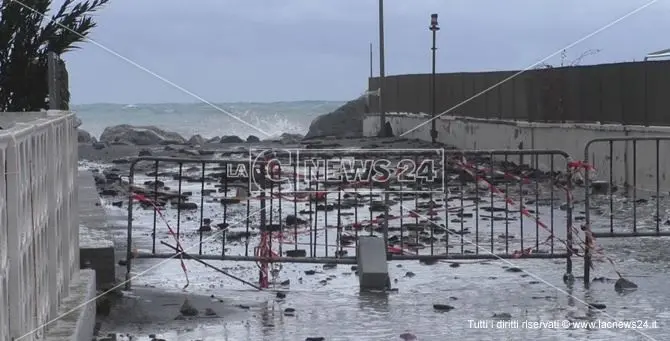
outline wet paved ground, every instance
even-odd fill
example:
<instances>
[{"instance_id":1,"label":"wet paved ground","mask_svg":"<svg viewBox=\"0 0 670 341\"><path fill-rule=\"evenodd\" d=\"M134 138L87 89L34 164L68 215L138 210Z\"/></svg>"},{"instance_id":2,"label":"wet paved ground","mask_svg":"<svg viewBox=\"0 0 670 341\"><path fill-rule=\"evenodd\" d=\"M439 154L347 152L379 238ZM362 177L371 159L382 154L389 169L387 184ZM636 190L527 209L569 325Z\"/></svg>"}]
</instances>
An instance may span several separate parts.
<instances>
[{"instance_id":1,"label":"wet paved ground","mask_svg":"<svg viewBox=\"0 0 670 341\"><path fill-rule=\"evenodd\" d=\"M144 259L135 261L132 273L142 275L132 282L135 288L150 288L175 293L167 298L156 299L158 294L151 290L138 292L125 303L126 311L143 311L144 319L118 312L102 320L101 334L116 332L133 334L136 340L148 340L150 335L169 340L304 340L308 337L323 337L327 340L399 340L402 333L412 333L420 340L441 340L458 338L464 340L611 340L665 340L670 316L670 298L667 294L670 254L667 237L598 240L625 277L635 282L639 287L637 291L623 295L615 292L614 281L595 281L587 291L578 278L572 290L561 281L566 268L565 260L499 260L487 262L464 261L457 267L445 262L427 266L416 261L394 262L389 265L395 292L364 295L358 291L358 281L350 266L342 265L326 270L319 265L284 264L276 279L276 283L288 280L290 285L271 287L287 294L285 299L277 299L275 292L258 292L192 261L187 261L190 284L185 293L179 289L187 283L177 260ZM474 328L474 321L493 319L494 315L521 321L569 320L574 321L647 321L648 329L631 330L574 328L570 329L521 329ZM206 303L212 294L211 307L220 317L173 321L170 316L179 316L179 307L185 295ZM151 250L152 213L139 210L135 214L134 247L143 250ZM258 280L257 264L212 261L212 265L224 267L233 274L253 282ZM594 229L609 229L609 201L599 198L594 201ZM185 248L198 240L196 215L181 218ZM642 229L656 228L654 198L637 212ZM620 198L615 201L616 223L622 225L630 215L630 202ZM607 263L597 262L593 277L617 278L614 268ZM489 222L481 221L486 233L465 235L466 243L477 238L482 245L490 244ZM505 224L495 222L494 252L504 251L505 242L496 237L505 230ZM519 222L506 226L515 237L510 239L510 249L519 248ZM220 204L206 204L206 217L221 220ZM564 211L554 209L557 231L561 231L565 225ZM220 239L205 243L204 253L220 252ZM125 235L125 221L119 221L113 232L121 241ZM447 312L435 311L433 304L449 304L454 309ZM124 208L108 207L111 216L120 216L126 212ZM574 209L575 220L579 222L583 216L583 203ZM574 258L574 274L579 275L584 268L578 258ZM243 245L230 246L230 254L243 253ZM667 211L660 212L661 228L666 229ZM451 236L454 247L460 253L460 236ZM551 207L541 208L540 215L546 221ZM534 242L535 224L525 234ZM602 310L589 308L587 304L605 304ZM294 316L284 315L285 308L295 308ZM228 214L244 217L245 208ZM165 230L158 238L170 242ZM522 268L523 272L510 271L510 267ZM471 218L465 226L474 230ZM310 268L317 271L312 275L305 274ZM158 224L159 231L165 229L164 224ZM469 206L464 212L472 212L473 206ZM294 209L286 207L284 213Z\"/></svg>"},{"instance_id":2,"label":"wet paved ground","mask_svg":"<svg viewBox=\"0 0 670 341\"><path fill-rule=\"evenodd\" d=\"M310 336L322 336L329 340L398 340L401 333L411 332L421 340L442 340L456 337L466 340L499 339L520 340L526 339L545 340L579 339L602 340L614 337L619 340L643 340L644 336L630 330L514 330L472 329L469 321L491 319L494 314L509 313L513 319L536 321L559 320L642 320L657 321L659 329L641 330L658 340L666 339L668 318L667 269L643 261L648 255L640 254L619 264L625 275L639 285L638 291L625 295L616 294L613 282L595 282L587 292L579 283L572 292L562 283L563 261L534 260L512 261L512 265L522 267L527 273L508 272L502 267L510 265L499 261L488 264L467 264L454 269L447 264L421 265L416 262L391 263L390 270L397 292L386 294L358 294L357 280L348 267L343 266L308 276L302 271L318 267L303 265L285 265L281 277L291 281L289 288L281 288L288 294L284 300L278 301L272 293L259 293L193 262L188 263L191 286L186 291L223 298L229 308L243 303L251 307L245 318L222 318L209 321L196 320L189 324L130 323L112 320L103 324L102 332L124 332L139 336L157 335L167 340L302 340ZM146 285L178 292L185 282L177 261L168 261L140 277L134 284L139 287ZM252 280L255 265L236 265L231 272ZM176 318L181 302L177 300L173 306L153 306L157 310L169 310ZM144 260L135 268L137 273L156 265L159 260ZM432 308L435 303L452 305L454 310L447 312L437 312ZM616 278L615 274L602 265L596 275ZM584 303L599 303L607 305L603 311L590 310ZM283 310L288 307L296 309L296 316L284 316ZM324 285L319 282L330 276L335 277ZM216 265L231 267L230 263L212 262ZM647 243L648 248L663 243ZM668 258L655 260L666 263ZM406 276L410 270L415 276ZM653 277L635 277L649 275Z\"/></svg>"}]
</instances>

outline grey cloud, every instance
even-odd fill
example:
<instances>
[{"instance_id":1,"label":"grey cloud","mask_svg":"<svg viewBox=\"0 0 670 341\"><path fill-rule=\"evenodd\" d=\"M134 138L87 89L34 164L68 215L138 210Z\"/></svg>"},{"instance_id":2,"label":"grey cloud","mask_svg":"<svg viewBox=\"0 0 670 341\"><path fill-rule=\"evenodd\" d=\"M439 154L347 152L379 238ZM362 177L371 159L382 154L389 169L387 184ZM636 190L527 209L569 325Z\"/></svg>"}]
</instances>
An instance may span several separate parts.
<instances>
[{"instance_id":1,"label":"grey cloud","mask_svg":"<svg viewBox=\"0 0 670 341\"><path fill-rule=\"evenodd\" d=\"M364 90L369 72L368 45L374 42L375 74L377 70L377 0L203 0L186 2L182 0L113 0L97 17L99 24L92 37L97 41L178 84L212 101L316 99L349 99ZM445 72L524 68L647 2L642 0L513 0L507 1L469 0L386 0L386 74L429 72L431 35L428 29L430 12L439 13L442 30L438 34L438 71ZM171 87L91 44L86 44L81 50L65 55L70 69L74 102L191 102L197 100ZM661 1L567 51L570 59L589 49L603 49L600 54L586 58L583 63L615 62L642 58L648 52L670 47L661 32L668 29L669 2ZM561 58L555 57L549 61L556 64Z\"/></svg>"}]
</instances>

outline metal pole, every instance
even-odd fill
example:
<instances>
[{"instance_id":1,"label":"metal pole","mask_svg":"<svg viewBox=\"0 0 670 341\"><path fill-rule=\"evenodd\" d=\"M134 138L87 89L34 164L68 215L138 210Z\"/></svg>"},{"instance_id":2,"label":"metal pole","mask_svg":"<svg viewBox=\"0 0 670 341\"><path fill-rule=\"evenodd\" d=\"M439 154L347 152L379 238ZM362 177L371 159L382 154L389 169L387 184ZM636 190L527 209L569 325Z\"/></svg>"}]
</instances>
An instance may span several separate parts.
<instances>
[{"instance_id":1,"label":"metal pole","mask_svg":"<svg viewBox=\"0 0 670 341\"><path fill-rule=\"evenodd\" d=\"M437 137L436 122L436 66L436 33L439 29L437 21L438 14L431 14L431 25L429 28L432 32L432 62L431 85L431 134L431 142L435 145Z\"/></svg>"},{"instance_id":2,"label":"metal pole","mask_svg":"<svg viewBox=\"0 0 670 341\"><path fill-rule=\"evenodd\" d=\"M432 34L433 43L432 41L432 63L431 86L432 93L431 114L432 119L431 124L431 140L434 145L436 142L437 135L435 118L436 114L436 84L435 80L436 66L436 31L433 29Z\"/></svg>"},{"instance_id":3,"label":"metal pole","mask_svg":"<svg viewBox=\"0 0 670 341\"><path fill-rule=\"evenodd\" d=\"M370 78L374 77L373 76L373 45L374 44L370 43L369 50L369 60L370 74Z\"/></svg>"},{"instance_id":4,"label":"metal pole","mask_svg":"<svg viewBox=\"0 0 670 341\"><path fill-rule=\"evenodd\" d=\"M384 86L385 76L385 71L384 66L385 66L384 43L384 31L383 4L383 0L379 0L379 42L380 56L379 67L380 71L379 80L379 99L380 121L380 130L378 136L382 137L386 137L386 114L384 106L384 102L382 99Z\"/></svg>"},{"instance_id":5,"label":"metal pole","mask_svg":"<svg viewBox=\"0 0 670 341\"><path fill-rule=\"evenodd\" d=\"M48 87L49 109L54 110L60 109L60 86L58 78L59 76L59 65L58 60L59 58L57 54L53 52L48 52L47 56L48 76Z\"/></svg>"}]
</instances>

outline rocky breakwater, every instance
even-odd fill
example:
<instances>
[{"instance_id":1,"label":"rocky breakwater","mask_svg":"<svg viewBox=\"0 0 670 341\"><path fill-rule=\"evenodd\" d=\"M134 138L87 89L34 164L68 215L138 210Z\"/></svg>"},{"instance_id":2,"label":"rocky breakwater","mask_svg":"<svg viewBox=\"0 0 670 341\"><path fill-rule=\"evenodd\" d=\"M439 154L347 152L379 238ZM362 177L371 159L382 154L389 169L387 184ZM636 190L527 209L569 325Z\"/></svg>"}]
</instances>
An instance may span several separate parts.
<instances>
[{"instance_id":1,"label":"rocky breakwater","mask_svg":"<svg viewBox=\"0 0 670 341\"><path fill-rule=\"evenodd\" d=\"M125 124L105 128L99 139L82 129L78 129L79 154L81 160L109 163L118 159L145 156L193 157L212 156L217 152L251 144L260 145L278 145L297 144L302 140L303 136L299 134L283 134L275 138L265 140L253 135L244 138L234 135L229 135L206 137L197 134L187 138L175 132L167 131L154 126L136 126Z\"/></svg>"},{"instance_id":2,"label":"rocky breakwater","mask_svg":"<svg viewBox=\"0 0 670 341\"><path fill-rule=\"evenodd\" d=\"M305 139L311 139L328 136L341 138L354 137L363 137L363 119L368 110L367 98L363 96L346 103L332 112L318 117L311 122L308 132L305 136Z\"/></svg>"}]
</instances>

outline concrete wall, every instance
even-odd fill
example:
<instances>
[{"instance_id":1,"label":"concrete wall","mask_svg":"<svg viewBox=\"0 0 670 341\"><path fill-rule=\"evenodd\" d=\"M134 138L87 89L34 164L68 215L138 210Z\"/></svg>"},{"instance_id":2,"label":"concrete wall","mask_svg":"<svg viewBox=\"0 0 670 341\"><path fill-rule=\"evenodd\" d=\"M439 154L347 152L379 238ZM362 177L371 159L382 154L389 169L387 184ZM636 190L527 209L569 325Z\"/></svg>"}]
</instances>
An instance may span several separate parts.
<instances>
[{"instance_id":1,"label":"concrete wall","mask_svg":"<svg viewBox=\"0 0 670 341\"><path fill-rule=\"evenodd\" d=\"M584 160L587 142L597 138L658 136L667 139L658 143L660 160L657 161L657 141L620 141L612 143L611 154L609 142L601 142L590 145L588 153L589 163L595 167L598 179L608 181L611 173L614 184L628 184L643 192L655 193L657 177L662 190L670 189L670 160L667 156L670 151L670 127L651 127L574 123L556 124L515 121L478 119L444 115L435 120L439 142L462 149L553 149L565 151L575 160ZM426 114L392 113L386 117L393 127L394 135L430 141L430 116ZM364 136L375 136L379 128L379 115L370 115L364 119ZM546 170L550 168L551 162L550 157L538 158L538 165L532 165ZM564 170L566 166L565 161L554 157L554 169ZM612 165L612 172L610 172L610 157Z\"/></svg>"},{"instance_id":2,"label":"concrete wall","mask_svg":"<svg viewBox=\"0 0 670 341\"><path fill-rule=\"evenodd\" d=\"M35 333L21 340L44 338L46 330L43 326L49 320L57 317L59 305L70 293L70 289L79 279L79 267L77 197L77 134L74 115L70 113L51 112L41 113L14 114L18 118L10 129L0 130L0 172L4 173L0 178L0 340L9 340L20 337L36 329ZM5 113L6 118L13 116ZM29 121L26 117L36 118Z\"/></svg>"}]
</instances>

